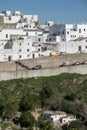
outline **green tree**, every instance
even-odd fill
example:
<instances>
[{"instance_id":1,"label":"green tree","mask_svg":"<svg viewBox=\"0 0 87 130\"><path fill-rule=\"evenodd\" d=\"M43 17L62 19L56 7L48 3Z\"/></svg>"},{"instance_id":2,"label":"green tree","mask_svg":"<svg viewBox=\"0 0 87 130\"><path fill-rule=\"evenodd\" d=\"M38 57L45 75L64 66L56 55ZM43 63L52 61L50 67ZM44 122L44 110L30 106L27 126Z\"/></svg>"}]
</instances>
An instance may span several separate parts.
<instances>
[{"instance_id":1,"label":"green tree","mask_svg":"<svg viewBox=\"0 0 87 130\"><path fill-rule=\"evenodd\" d=\"M71 104L66 102L62 102L62 110L68 113L76 115L77 111L76 107L75 106Z\"/></svg>"},{"instance_id":2,"label":"green tree","mask_svg":"<svg viewBox=\"0 0 87 130\"><path fill-rule=\"evenodd\" d=\"M42 107L48 106L49 99L53 94L52 89L49 87L45 86L45 87L41 89L40 94L41 103Z\"/></svg>"},{"instance_id":3,"label":"green tree","mask_svg":"<svg viewBox=\"0 0 87 130\"><path fill-rule=\"evenodd\" d=\"M20 123L21 127L24 127L29 128L27 127L32 128L33 127L35 123L35 119L31 113L29 112L23 112L21 115L20 119Z\"/></svg>"},{"instance_id":4,"label":"green tree","mask_svg":"<svg viewBox=\"0 0 87 130\"><path fill-rule=\"evenodd\" d=\"M76 94L72 92L71 94L65 96L64 99L71 101L75 101L77 97L77 95Z\"/></svg>"},{"instance_id":5,"label":"green tree","mask_svg":"<svg viewBox=\"0 0 87 130\"><path fill-rule=\"evenodd\" d=\"M20 101L19 106L19 110L23 112L26 111L34 109L33 108L34 103L34 99L32 95L28 95L28 94L24 96Z\"/></svg>"}]
</instances>

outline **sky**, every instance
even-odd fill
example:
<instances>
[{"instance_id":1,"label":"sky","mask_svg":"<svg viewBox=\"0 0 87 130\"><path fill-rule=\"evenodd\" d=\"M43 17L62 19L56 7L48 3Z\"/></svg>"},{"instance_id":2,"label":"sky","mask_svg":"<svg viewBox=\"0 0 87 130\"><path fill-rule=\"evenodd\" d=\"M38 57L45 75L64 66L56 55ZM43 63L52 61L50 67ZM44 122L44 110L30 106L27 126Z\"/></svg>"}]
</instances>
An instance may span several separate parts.
<instances>
[{"instance_id":1,"label":"sky","mask_svg":"<svg viewBox=\"0 0 87 130\"><path fill-rule=\"evenodd\" d=\"M47 21L54 21L56 23L76 23L87 22L87 0L0 0L0 12L2 12L4 10L19 11L24 14L30 14L34 15L37 14L39 18L40 23L45 23Z\"/></svg>"}]
</instances>

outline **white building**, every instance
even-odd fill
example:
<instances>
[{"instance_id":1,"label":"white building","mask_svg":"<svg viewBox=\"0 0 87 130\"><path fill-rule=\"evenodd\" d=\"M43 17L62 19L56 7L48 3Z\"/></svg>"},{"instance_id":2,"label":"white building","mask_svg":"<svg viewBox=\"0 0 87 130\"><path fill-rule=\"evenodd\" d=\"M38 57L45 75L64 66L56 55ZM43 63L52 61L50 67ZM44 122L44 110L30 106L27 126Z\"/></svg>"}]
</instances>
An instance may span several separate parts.
<instances>
[{"instance_id":1,"label":"white building","mask_svg":"<svg viewBox=\"0 0 87 130\"><path fill-rule=\"evenodd\" d=\"M76 121L76 116L72 115L68 115L66 116L61 118L61 122L63 126L64 124L69 123L67 124L71 123L69 122Z\"/></svg>"},{"instance_id":2,"label":"white building","mask_svg":"<svg viewBox=\"0 0 87 130\"><path fill-rule=\"evenodd\" d=\"M66 116L66 112L60 111L54 111L56 112L50 111L44 111L42 114L43 119L48 120L50 120L54 122L57 121L59 121L61 118Z\"/></svg>"},{"instance_id":3,"label":"white building","mask_svg":"<svg viewBox=\"0 0 87 130\"><path fill-rule=\"evenodd\" d=\"M83 38L87 37L87 23L81 23L79 24L58 24L54 25L49 28L50 36L50 37L57 36L59 37L59 42L64 41L65 42L66 41L70 41L80 38L84 37ZM56 42L56 39L55 40ZM57 41L58 43L58 40Z\"/></svg>"},{"instance_id":4,"label":"white building","mask_svg":"<svg viewBox=\"0 0 87 130\"><path fill-rule=\"evenodd\" d=\"M40 56L41 46L36 46L34 45L33 47L33 44L32 39L23 39L19 40L15 39L17 40L10 40L6 42L6 40L2 48L1 44L2 45L1 43L0 48L0 62L9 61L21 60L26 59L36 58Z\"/></svg>"},{"instance_id":5,"label":"white building","mask_svg":"<svg viewBox=\"0 0 87 130\"><path fill-rule=\"evenodd\" d=\"M82 53L87 53L87 39L83 39L83 40L72 41L68 42L62 42L58 43L58 53L65 54L69 54Z\"/></svg>"},{"instance_id":6,"label":"white building","mask_svg":"<svg viewBox=\"0 0 87 130\"><path fill-rule=\"evenodd\" d=\"M56 112L50 111L46 111L42 112L42 118L46 120L50 120L54 122L53 123L59 122L60 124L61 122L61 126L62 125L66 123L69 123L73 121L76 121L76 116L68 114L65 113L67 112L59 111L54 111Z\"/></svg>"},{"instance_id":7,"label":"white building","mask_svg":"<svg viewBox=\"0 0 87 130\"><path fill-rule=\"evenodd\" d=\"M0 15L0 61L6 61L22 59L36 58L40 56L49 56L50 53L54 51L55 51L54 48L50 47L48 47L53 49L47 50L45 48L43 43L51 45L54 44L58 45L55 50L59 52L57 53L67 53L71 54L76 53L87 53L87 24L83 23L84 24L54 24L54 22L52 21L47 21L46 25L44 26L39 24L37 15L24 15L19 11L3 11ZM21 46L20 44L21 41ZM29 42L29 46L28 44Z\"/></svg>"},{"instance_id":8,"label":"white building","mask_svg":"<svg viewBox=\"0 0 87 130\"><path fill-rule=\"evenodd\" d=\"M0 16L4 16L3 17L4 22L3 20L4 24L13 24L19 22L19 21L21 17L21 13L18 11L13 12L11 11L3 11L0 15Z\"/></svg>"}]
</instances>

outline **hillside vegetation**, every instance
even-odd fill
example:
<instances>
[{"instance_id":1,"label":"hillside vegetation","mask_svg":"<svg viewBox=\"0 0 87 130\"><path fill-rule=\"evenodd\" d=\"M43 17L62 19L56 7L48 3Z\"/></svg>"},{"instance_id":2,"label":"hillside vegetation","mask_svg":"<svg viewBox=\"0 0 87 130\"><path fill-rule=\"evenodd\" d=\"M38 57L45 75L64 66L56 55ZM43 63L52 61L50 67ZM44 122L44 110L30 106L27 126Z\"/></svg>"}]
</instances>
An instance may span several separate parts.
<instances>
[{"instance_id":1,"label":"hillside vegetation","mask_svg":"<svg viewBox=\"0 0 87 130\"><path fill-rule=\"evenodd\" d=\"M46 110L62 110L67 112L68 113L76 115L80 120L81 118L81 123L85 125L86 128L87 122L86 124L87 118L87 75L73 74L69 74L65 73L57 76L45 77L30 78L28 79L22 79L5 81L1 81L0 84L0 116L2 117L7 116L11 119L16 115L18 111L24 112L28 111L32 111L36 109L34 108L40 108Z\"/></svg>"}]
</instances>

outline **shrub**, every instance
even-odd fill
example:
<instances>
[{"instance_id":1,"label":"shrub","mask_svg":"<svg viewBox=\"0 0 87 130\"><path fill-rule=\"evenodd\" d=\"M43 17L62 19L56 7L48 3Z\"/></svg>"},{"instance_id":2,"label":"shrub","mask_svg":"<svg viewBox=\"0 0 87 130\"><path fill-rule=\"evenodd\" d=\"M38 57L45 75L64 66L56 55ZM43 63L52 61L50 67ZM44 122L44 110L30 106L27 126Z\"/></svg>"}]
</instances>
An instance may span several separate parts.
<instances>
[{"instance_id":1,"label":"shrub","mask_svg":"<svg viewBox=\"0 0 87 130\"><path fill-rule=\"evenodd\" d=\"M27 127L32 128L33 127L35 122L35 118L33 116L30 112L24 112L23 114L22 112L20 119L20 123L21 127Z\"/></svg>"}]
</instances>

